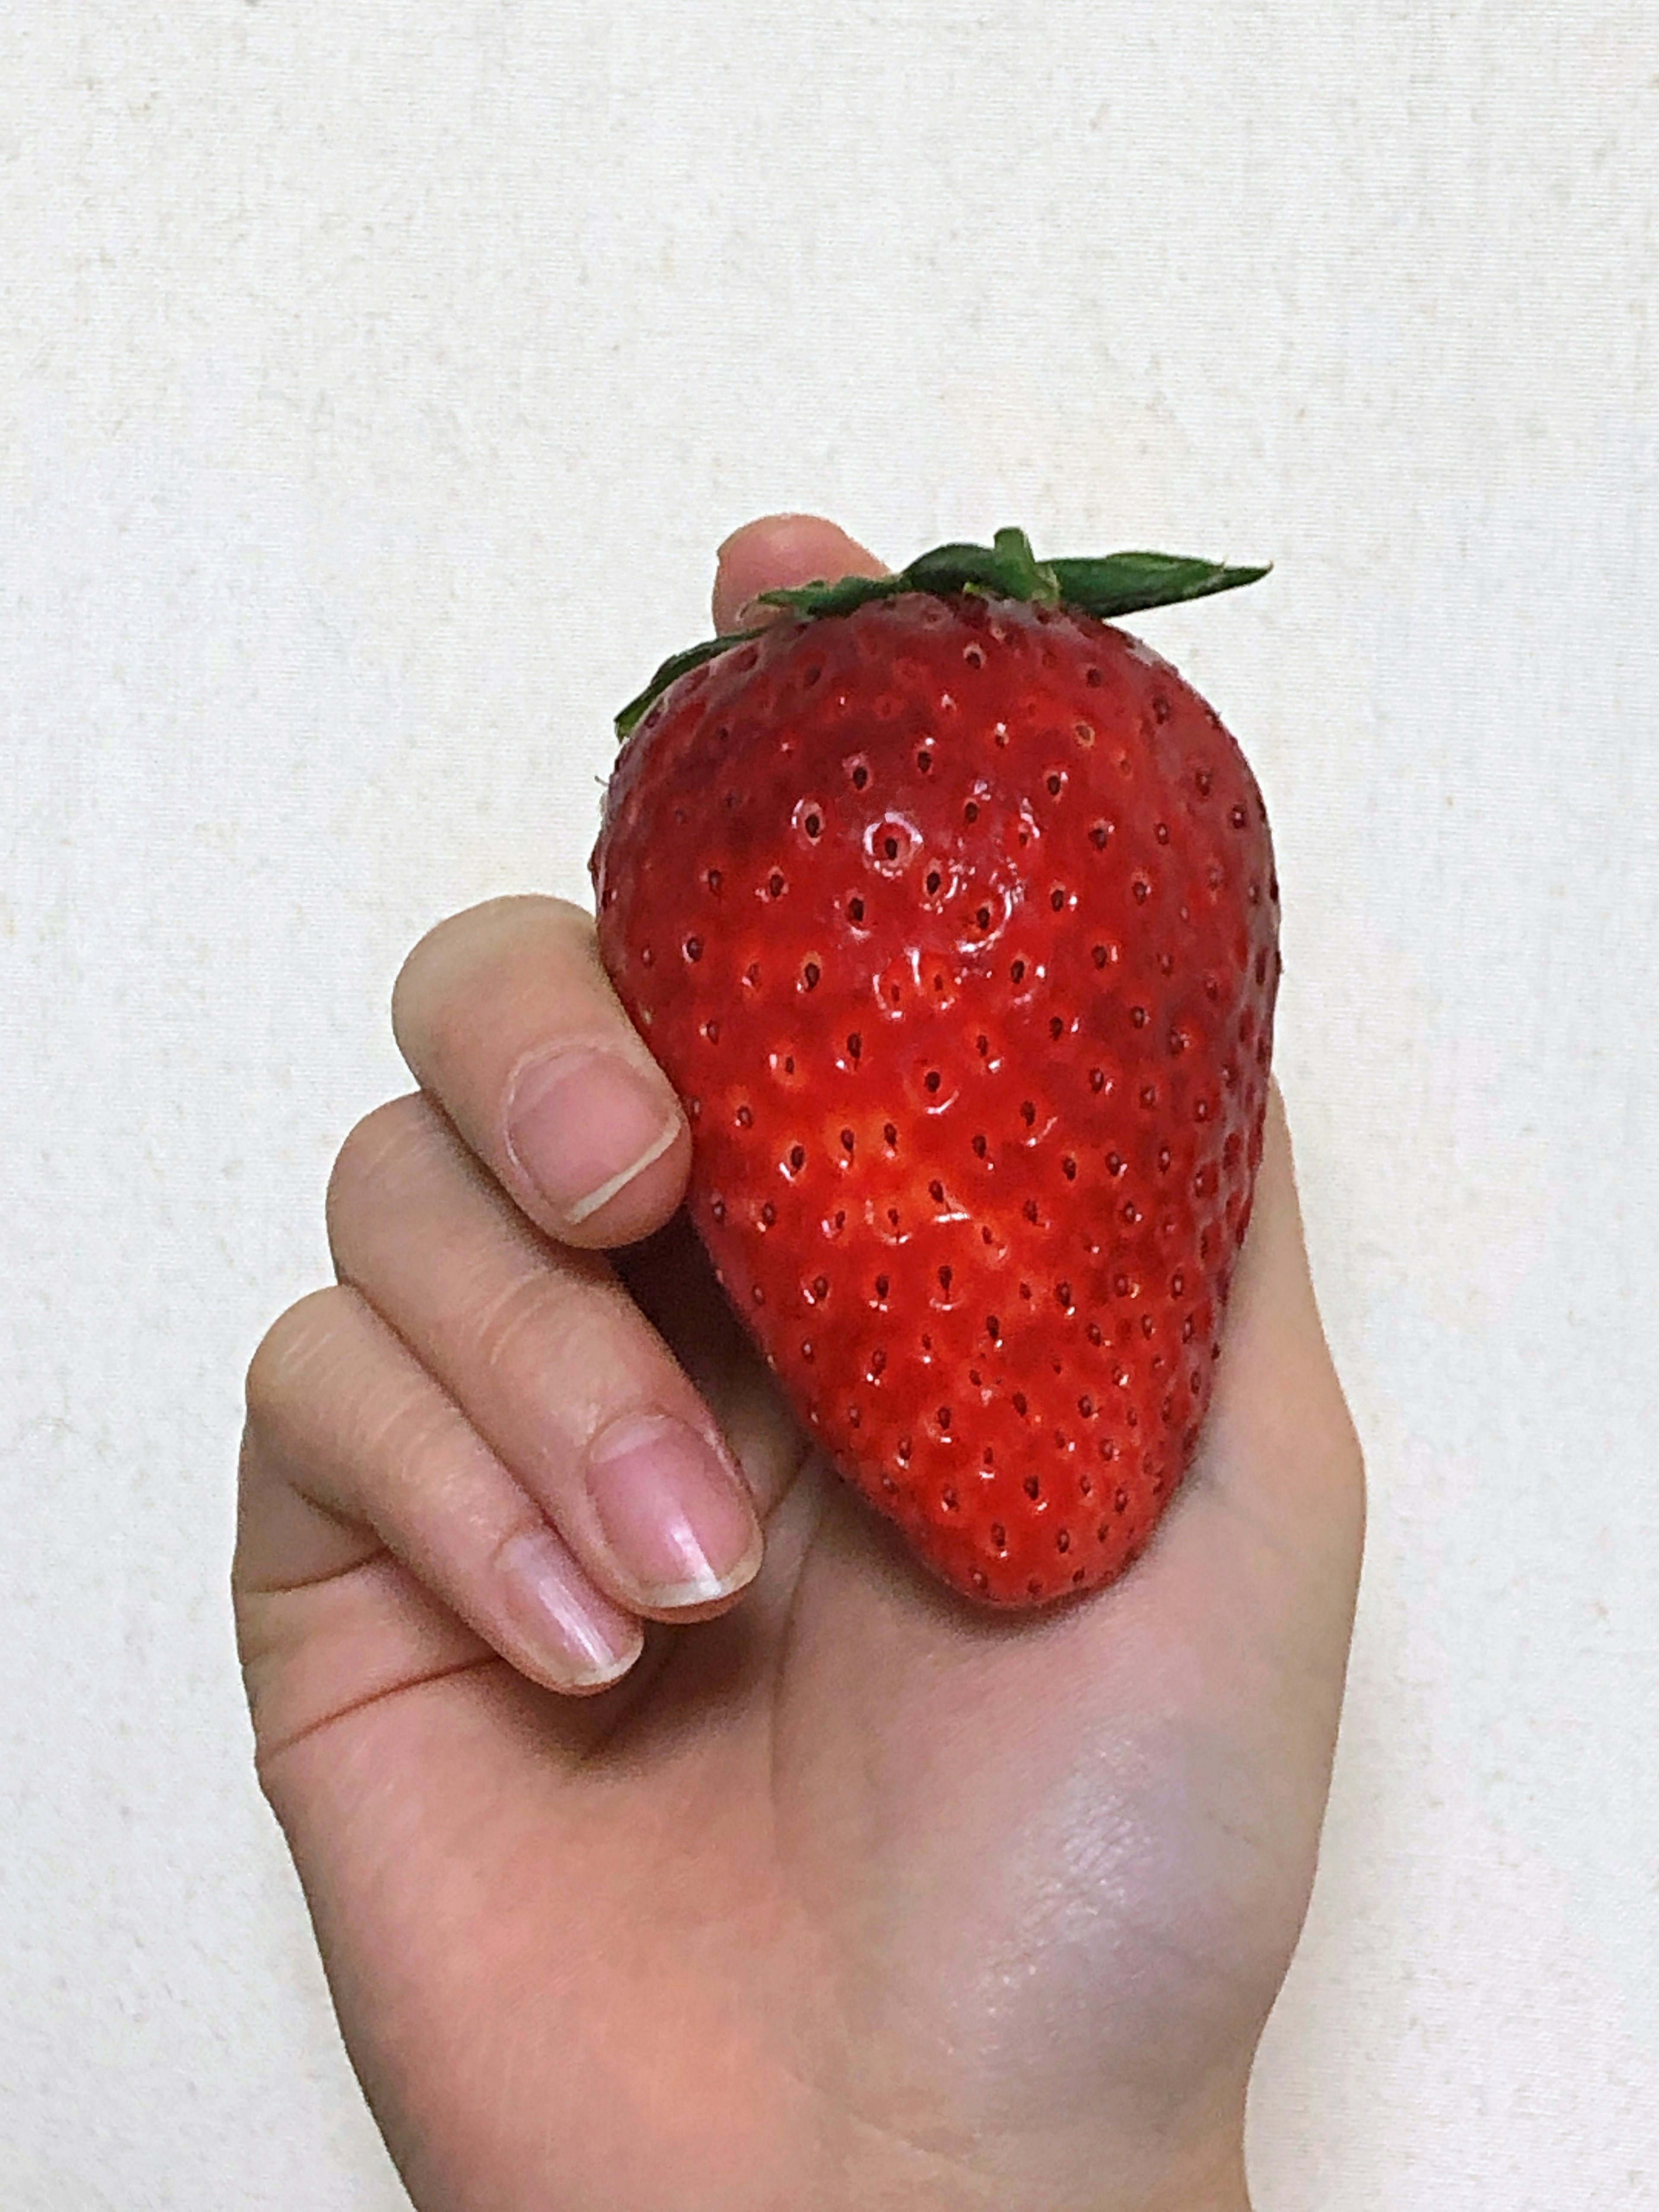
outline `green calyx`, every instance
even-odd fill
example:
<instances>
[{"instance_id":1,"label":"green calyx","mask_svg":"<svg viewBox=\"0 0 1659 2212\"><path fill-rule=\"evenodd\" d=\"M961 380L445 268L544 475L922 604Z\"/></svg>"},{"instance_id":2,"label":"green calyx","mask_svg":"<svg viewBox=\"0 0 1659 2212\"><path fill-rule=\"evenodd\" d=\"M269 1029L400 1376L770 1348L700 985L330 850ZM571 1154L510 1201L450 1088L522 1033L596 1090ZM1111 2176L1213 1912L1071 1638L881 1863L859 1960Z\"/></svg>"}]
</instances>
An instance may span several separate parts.
<instances>
[{"instance_id":1,"label":"green calyx","mask_svg":"<svg viewBox=\"0 0 1659 2212\"><path fill-rule=\"evenodd\" d=\"M992 546L951 543L923 554L900 572L880 577L854 575L761 593L759 602L808 618L847 615L866 603L919 592L947 598L964 593L1071 607L1106 621L1153 607L1194 599L1254 582L1269 573L1267 566L1237 567L1147 551L1124 551L1108 556L1038 562L1023 530L1006 528L997 531ZM763 633L762 628L751 628L711 639L665 660L644 690L615 718L618 738L627 737L654 702L680 675Z\"/></svg>"}]
</instances>

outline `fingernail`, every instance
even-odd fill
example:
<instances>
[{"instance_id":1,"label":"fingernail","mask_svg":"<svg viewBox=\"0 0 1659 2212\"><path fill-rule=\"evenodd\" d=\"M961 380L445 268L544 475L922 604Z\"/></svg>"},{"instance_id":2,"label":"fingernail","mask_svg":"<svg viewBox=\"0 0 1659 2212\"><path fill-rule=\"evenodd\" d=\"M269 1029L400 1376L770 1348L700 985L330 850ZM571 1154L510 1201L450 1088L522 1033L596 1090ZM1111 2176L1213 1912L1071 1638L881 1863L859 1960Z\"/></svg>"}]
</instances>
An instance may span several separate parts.
<instances>
[{"instance_id":1,"label":"fingernail","mask_svg":"<svg viewBox=\"0 0 1659 2212\"><path fill-rule=\"evenodd\" d=\"M665 1111L660 1093L617 1055L603 1047L567 1048L531 1064L520 1075L508 1109L508 1145L519 1164L566 1224L577 1226L605 1205L673 1144L680 1127L677 1115Z\"/></svg>"},{"instance_id":2,"label":"fingernail","mask_svg":"<svg viewBox=\"0 0 1659 2212\"><path fill-rule=\"evenodd\" d=\"M702 1437L680 1421L663 1415L625 1416L600 1434L587 1456L587 1482L595 1515L619 1565L650 1605L664 1608L702 1603L729 1595L751 1579L762 1557L760 1532L749 1493L738 1476Z\"/></svg>"},{"instance_id":3,"label":"fingernail","mask_svg":"<svg viewBox=\"0 0 1659 2212\"><path fill-rule=\"evenodd\" d=\"M636 1660L644 1643L639 1624L592 1589L564 1547L549 1530L527 1531L510 1540L498 1554L496 1565L505 1587L509 1609L527 1644L543 1661L554 1680L572 1689L596 1687L621 1677Z\"/></svg>"}]
</instances>

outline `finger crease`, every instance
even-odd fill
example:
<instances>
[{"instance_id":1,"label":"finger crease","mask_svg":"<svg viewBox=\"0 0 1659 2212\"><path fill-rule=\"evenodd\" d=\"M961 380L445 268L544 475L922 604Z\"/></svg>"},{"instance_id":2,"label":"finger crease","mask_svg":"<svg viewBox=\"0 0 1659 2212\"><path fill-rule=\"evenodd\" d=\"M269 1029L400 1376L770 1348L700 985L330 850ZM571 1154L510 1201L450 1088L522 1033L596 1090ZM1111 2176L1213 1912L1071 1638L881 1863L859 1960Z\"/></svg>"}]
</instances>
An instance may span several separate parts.
<instances>
[{"instance_id":1,"label":"finger crease","mask_svg":"<svg viewBox=\"0 0 1659 2212\"><path fill-rule=\"evenodd\" d=\"M507 1364L515 1343L525 1332L540 1324L545 1329L558 1301L550 1297L548 1279L541 1273L531 1273L516 1278L493 1297L476 1322L476 1337L487 1370L494 1374Z\"/></svg>"},{"instance_id":2,"label":"finger crease","mask_svg":"<svg viewBox=\"0 0 1659 2212\"><path fill-rule=\"evenodd\" d=\"M317 1589L348 1581L351 1577L362 1575L393 1557L386 1546L378 1543L361 1559L315 1575L289 1582L265 1583L237 1583L236 1595L244 1600L283 1597ZM345 1521L325 1507L316 1508L344 1527L360 1528L362 1523Z\"/></svg>"},{"instance_id":3,"label":"finger crease","mask_svg":"<svg viewBox=\"0 0 1659 2212\"><path fill-rule=\"evenodd\" d=\"M458 1662L371 1692L305 1725L274 1745L261 1747L256 1759L256 1767L262 1775L272 1763L325 1730L402 1696L447 1681L465 1674L493 1668L513 1673L508 1662L491 1650L470 1659Z\"/></svg>"}]
</instances>

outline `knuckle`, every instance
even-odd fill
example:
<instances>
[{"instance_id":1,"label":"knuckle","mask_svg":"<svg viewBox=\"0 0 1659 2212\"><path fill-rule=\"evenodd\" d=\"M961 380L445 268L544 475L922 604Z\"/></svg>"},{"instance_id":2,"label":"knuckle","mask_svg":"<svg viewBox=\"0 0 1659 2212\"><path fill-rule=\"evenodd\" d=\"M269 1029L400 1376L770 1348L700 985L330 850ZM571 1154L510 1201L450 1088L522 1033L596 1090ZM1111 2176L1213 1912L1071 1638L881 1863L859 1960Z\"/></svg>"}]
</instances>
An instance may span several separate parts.
<instances>
[{"instance_id":1,"label":"knuckle","mask_svg":"<svg viewBox=\"0 0 1659 2212\"><path fill-rule=\"evenodd\" d=\"M250 1436L263 1442L282 1434L292 1423L295 1407L309 1397L319 1368L328 1359L343 1314L345 1294L335 1286L312 1292L283 1312L267 1331L250 1360L245 1386L247 1427Z\"/></svg>"},{"instance_id":2,"label":"knuckle","mask_svg":"<svg viewBox=\"0 0 1659 2212\"><path fill-rule=\"evenodd\" d=\"M437 1509L444 1497L448 1475L471 1467L483 1449L468 1416L422 1372L398 1370L379 1375L362 1409L356 1474L362 1492L377 1502L374 1516L382 1526L407 1525L416 1497L423 1497L428 1510ZM454 1534L459 1541L463 1532L458 1524Z\"/></svg>"},{"instance_id":3,"label":"knuckle","mask_svg":"<svg viewBox=\"0 0 1659 2212\"><path fill-rule=\"evenodd\" d=\"M592 917L571 902L539 893L501 896L445 918L425 933L408 954L394 983L392 999L392 1028L401 1050L417 1061L428 1056L434 1038L441 1036L453 1009L467 1001L481 972L498 971L510 950L533 945L539 957L560 957L574 951L591 958L595 933Z\"/></svg>"},{"instance_id":4,"label":"knuckle","mask_svg":"<svg viewBox=\"0 0 1659 2212\"><path fill-rule=\"evenodd\" d=\"M405 1178L411 1155L428 1155L440 1128L436 1111L423 1094L416 1092L386 1103L365 1115L349 1132L336 1159L327 1187L325 1210L330 1245L337 1258L356 1223L374 1206L386 1202Z\"/></svg>"},{"instance_id":5,"label":"knuckle","mask_svg":"<svg viewBox=\"0 0 1659 2212\"><path fill-rule=\"evenodd\" d=\"M483 1372L494 1377L513 1370L523 1355L535 1366L544 1365L550 1348L563 1351L570 1336L573 1301L570 1286L545 1267L534 1267L515 1276L499 1289L472 1319L476 1353Z\"/></svg>"}]
</instances>

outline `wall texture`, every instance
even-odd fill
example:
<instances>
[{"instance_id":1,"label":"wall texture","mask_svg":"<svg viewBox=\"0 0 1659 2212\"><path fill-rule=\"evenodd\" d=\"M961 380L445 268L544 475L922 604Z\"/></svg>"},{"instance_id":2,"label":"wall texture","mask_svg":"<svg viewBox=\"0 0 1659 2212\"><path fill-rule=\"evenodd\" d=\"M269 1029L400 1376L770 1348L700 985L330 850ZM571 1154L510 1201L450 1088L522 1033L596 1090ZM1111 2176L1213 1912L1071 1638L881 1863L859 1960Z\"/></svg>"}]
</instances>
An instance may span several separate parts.
<instances>
[{"instance_id":1,"label":"wall texture","mask_svg":"<svg viewBox=\"0 0 1659 2212\"><path fill-rule=\"evenodd\" d=\"M1265 2051L1254 2111L1254 2178L1263 2212L1545 2212L1659 2204L1656 1389L1659 711L1659 14L1595 0L1156 1L578 6L571 0L45 0L0 14L0 1123L5 1262L0 1357L0 2197L12 2212L387 2212L403 2202L339 2052L292 1877L252 1782L224 1589L241 1366L269 1317L325 1273L319 1199L331 1151L355 1117L401 1081L384 1010L402 950L438 915L499 890L582 890L611 710L664 651L702 631L711 544L753 511L828 510L891 556L1018 519L1054 550L1146 542L1279 563L1265 587L1145 624L1244 734L1273 809L1288 915L1282 1054L1329 1328L1370 1455L1374 1515L1345 1734L1316 1910Z\"/></svg>"}]
</instances>

